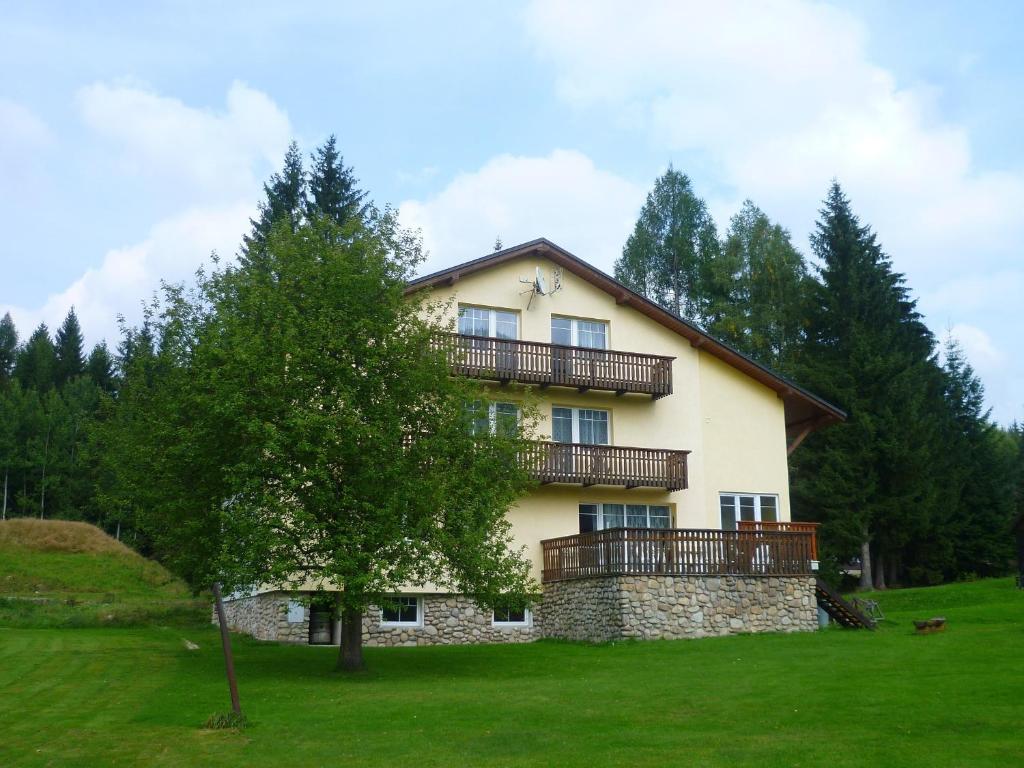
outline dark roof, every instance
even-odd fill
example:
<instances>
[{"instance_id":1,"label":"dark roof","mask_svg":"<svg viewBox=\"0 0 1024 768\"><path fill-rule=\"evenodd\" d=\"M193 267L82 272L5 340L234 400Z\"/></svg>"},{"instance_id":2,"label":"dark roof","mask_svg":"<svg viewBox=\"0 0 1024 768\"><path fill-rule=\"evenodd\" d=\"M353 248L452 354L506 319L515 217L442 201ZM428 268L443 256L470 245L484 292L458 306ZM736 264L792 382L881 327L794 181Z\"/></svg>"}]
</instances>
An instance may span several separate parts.
<instances>
[{"instance_id":1,"label":"dark roof","mask_svg":"<svg viewBox=\"0 0 1024 768\"><path fill-rule=\"evenodd\" d=\"M726 343L714 337L698 326L641 295L607 274L544 238L540 238L414 279L408 284L407 294L437 285L451 285L462 277L504 262L529 257L543 257L559 265L613 296L619 304L627 305L683 336L695 347L725 362L777 392L784 402L787 430L799 431L806 427L813 429L844 420L847 414L837 407L763 365Z\"/></svg>"}]
</instances>

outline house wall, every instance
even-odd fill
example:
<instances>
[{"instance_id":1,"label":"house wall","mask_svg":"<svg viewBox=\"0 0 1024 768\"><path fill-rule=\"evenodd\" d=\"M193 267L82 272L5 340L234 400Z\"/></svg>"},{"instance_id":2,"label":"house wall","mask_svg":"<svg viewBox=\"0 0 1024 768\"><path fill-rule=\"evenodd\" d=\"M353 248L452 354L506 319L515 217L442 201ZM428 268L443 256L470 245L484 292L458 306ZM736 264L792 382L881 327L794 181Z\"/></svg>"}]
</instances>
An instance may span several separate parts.
<instances>
[{"instance_id":1,"label":"house wall","mask_svg":"<svg viewBox=\"0 0 1024 768\"><path fill-rule=\"evenodd\" d=\"M543 257L526 257L460 278L452 286L436 288L417 296L428 306L447 305L443 314L454 328L459 303L518 311L520 339L550 342L550 319L553 314L607 321L609 349L673 356L673 394L655 401L648 396L631 394L623 396L595 391L581 393L566 388L530 389L541 410L540 437L550 436L551 406L562 405L610 410L612 445L688 450L689 489L672 493L651 489L543 487L521 501L508 513L517 545L524 547L534 561L534 576L540 579L540 539L578 533L578 504L585 501L670 504L673 508L675 527L720 529L719 492L740 492L779 495L780 520L790 520L784 405L777 393L692 345L683 337L628 306L617 304L615 298L567 270L562 270L562 289L552 295L535 297L529 307L528 286L519 279L532 280L538 266L550 284L554 264ZM511 401L520 397L513 388L505 388L503 397Z\"/></svg>"}]
</instances>

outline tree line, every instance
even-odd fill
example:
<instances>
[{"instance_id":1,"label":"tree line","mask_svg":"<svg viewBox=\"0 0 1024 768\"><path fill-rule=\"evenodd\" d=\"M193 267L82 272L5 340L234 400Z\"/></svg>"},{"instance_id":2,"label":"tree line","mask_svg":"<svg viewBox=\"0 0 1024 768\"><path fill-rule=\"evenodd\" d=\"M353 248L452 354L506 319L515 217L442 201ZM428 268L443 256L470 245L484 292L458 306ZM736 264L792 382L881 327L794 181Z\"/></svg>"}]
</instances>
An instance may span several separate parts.
<instances>
[{"instance_id":1,"label":"tree line","mask_svg":"<svg viewBox=\"0 0 1024 768\"><path fill-rule=\"evenodd\" d=\"M714 336L849 412L846 423L813 433L790 457L793 519L821 522L822 547L832 572L857 557L862 563L861 585L928 584L964 577L1007 573L1013 557L1011 523L1024 509L1024 426L999 427L984 404L984 387L952 335L939 342L924 324L903 274L897 272L870 227L860 221L838 182L829 189L810 240L813 260L803 257L788 232L748 200L720 236L704 202L685 174L671 168L656 182L615 266L615 277L669 309L702 326Z\"/></svg>"},{"instance_id":2,"label":"tree line","mask_svg":"<svg viewBox=\"0 0 1024 768\"><path fill-rule=\"evenodd\" d=\"M1007 572L1012 558L1010 522L1024 510L1024 426L997 426L985 407L983 386L953 338L939 342L923 323L910 290L869 227L860 221L838 183L830 187L811 238L811 258L804 257L787 231L747 200L722 234L685 174L671 168L657 180L615 266L615 277L741 351L849 412L847 423L813 433L791 457L793 518L821 522L822 553L833 574L852 558L861 558L864 585L917 584ZM142 551L159 555L196 583L203 583L202 545L220 537L209 517L191 518L197 492L219 490L209 463L186 454L201 423L184 399L196 336L212 308L226 301L223 291L282 269L282 252L291 247L296 265L316 227L338 247L371 241L391 255L380 273L392 284L415 264L419 246L398 228L392 212L376 210L342 159L333 137L311 155L308 170L295 143L289 148L281 171L270 177L235 266L197 277L196 291L169 285L161 298L148 304L141 324L125 327L114 354L102 342L85 355L81 328L73 309L53 337L43 324L22 343L9 315L0 320L0 480L3 484L3 515L77 518L129 536ZM253 381L265 372L265 359L251 358ZM288 286L261 286L264 299ZM193 494L180 493L184 471ZM284 295L301 305L302 293ZM176 433L156 428L174 423Z\"/></svg>"}]
</instances>

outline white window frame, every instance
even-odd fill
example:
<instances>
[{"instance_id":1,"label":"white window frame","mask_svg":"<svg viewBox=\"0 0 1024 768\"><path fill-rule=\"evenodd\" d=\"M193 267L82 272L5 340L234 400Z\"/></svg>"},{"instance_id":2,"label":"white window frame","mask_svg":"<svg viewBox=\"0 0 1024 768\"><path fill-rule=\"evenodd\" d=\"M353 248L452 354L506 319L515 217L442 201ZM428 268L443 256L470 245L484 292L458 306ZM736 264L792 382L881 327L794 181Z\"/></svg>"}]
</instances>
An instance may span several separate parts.
<instances>
[{"instance_id":1,"label":"white window frame","mask_svg":"<svg viewBox=\"0 0 1024 768\"><path fill-rule=\"evenodd\" d=\"M512 406L515 410L517 423L521 422L521 410L518 404L510 402L489 402L487 408L489 431L491 435L497 435L497 420L498 406Z\"/></svg>"},{"instance_id":2,"label":"white window frame","mask_svg":"<svg viewBox=\"0 0 1024 768\"><path fill-rule=\"evenodd\" d=\"M528 606L524 612L524 621L498 621L493 610L492 611L491 627L502 628L527 627L532 626L532 611Z\"/></svg>"},{"instance_id":3,"label":"white window frame","mask_svg":"<svg viewBox=\"0 0 1024 768\"><path fill-rule=\"evenodd\" d=\"M604 336L605 346L602 348L596 348L588 347L588 349L601 349L608 350L610 347L610 340L609 336L610 328L608 321L553 314L551 320L557 319L570 321L570 346L581 346L579 342L579 323L590 323L602 325L604 328ZM553 332L551 333L552 343L554 343L553 336Z\"/></svg>"},{"instance_id":4,"label":"white window frame","mask_svg":"<svg viewBox=\"0 0 1024 768\"><path fill-rule=\"evenodd\" d=\"M411 622L405 621L386 621L384 617L384 607L380 608L380 621L379 623L381 627L422 627L424 615L423 601L421 597L412 595L397 595L393 596L396 601L414 599L416 606L416 620Z\"/></svg>"},{"instance_id":5,"label":"white window frame","mask_svg":"<svg viewBox=\"0 0 1024 768\"><path fill-rule=\"evenodd\" d=\"M551 413L552 425L552 440L554 440L554 420L555 416L554 412L556 408L571 411L571 419L572 443L576 444L580 444L580 411L589 411L602 412L607 415L607 442L603 444L599 443L596 445L613 445L612 434L612 413L609 409L589 408L582 408L578 407L553 404Z\"/></svg>"},{"instance_id":6,"label":"white window frame","mask_svg":"<svg viewBox=\"0 0 1024 768\"><path fill-rule=\"evenodd\" d=\"M598 510L596 531L607 530L605 523L605 507L613 505L623 507L623 522L621 527L628 527L629 506L644 506L647 524L646 528L652 530L672 530L674 519L673 508L671 504L653 504L645 503L641 504L624 502L595 502L581 501L577 506L596 506ZM654 528L650 526L651 516L650 507L665 507L668 511L668 528Z\"/></svg>"},{"instance_id":7,"label":"white window frame","mask_svg":"<svg viewBox=\"0 0 1024 768\"><path fill-rule=\"evenodd\" d=\"M774 522L781 522L781 510L779 494L767 493L735 492L719 492L719 512L721 516L722 503L725 498L732 498L732 506L734 514L735 528L731 529L722 528L722 530L738 530L741 521L739 499L741 496L754 498L754 522L763 522L761 508L763 498L767 497L775 499L775 508L776 518Z\"/></svg>"},{"instance_id":8,"label":"white window frame","mask_svg":"<svg viewBox=\"0 0 1024 768\"><path fill-rule=\"evenodd\" d=\"M511 338L518 341L520 329L519 313L511 309L497 308L468 304L459 304L457 320L461 316L462 310L475 310L486 312L488 316L488 332L486 335L490 338L497 338L497 313L500 312L510 314L515 318L515 335Z\"/></svg>"}]
</instances>

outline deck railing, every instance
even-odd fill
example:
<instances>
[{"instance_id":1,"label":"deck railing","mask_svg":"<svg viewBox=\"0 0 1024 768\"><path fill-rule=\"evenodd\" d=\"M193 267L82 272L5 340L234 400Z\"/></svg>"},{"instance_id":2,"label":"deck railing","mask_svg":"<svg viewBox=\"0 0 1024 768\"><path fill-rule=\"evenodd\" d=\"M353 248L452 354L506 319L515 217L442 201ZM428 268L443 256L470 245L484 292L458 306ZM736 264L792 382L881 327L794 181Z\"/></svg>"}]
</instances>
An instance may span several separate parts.
<instances>
[{"instance_id":1,"label":"deck railing","mask_svg":"<svg viewBox=\"0 0 1024 768\"><path fill-rule=\"evenodd\" d=\"M688 485L687 459L688 451L571 443L535 442L528 447L523 458L525 465L534 477L543 484L556 483L621 486L628 488L641 487L655 487L673 491L686 489Z\"/></svg>"},{"instance_id":2,"label":"deck railing","mask_svg":"<svg viewBox=\"0 0 1024 768\"><path fill-rule=\"evenodd\" d=\"M612 575L696 575L717 576L740 575L768 576L809 575L813 573L812 559L814 533L805 531L738 531L678 529L616 528L568 536L542 541L543 563L542 581L549 582Z\"/></svg>"},{"instance_id":3,"label":"deck railing","mask_svg":"<svg viewBox=\"0 0 1024 768\"><path fill-rule=\"evenodd\" d=\"M793 521L777 522L747 521L738 521L738 530L743 531L787 532L803 532L812 534L812 560L818 560L817 539L817 531L820 524L815 522L797 522Z\"/></svg>"},{"instance_id":4,"label":"deck railing","mask_svg":"<svg viewBox=\"0 0 1024 768\"><path fill-rule=\"evenodd\" d=\"M434 347L445 352L454 373L469 377L536 385L574 387L581 391L592 389L613 391L618 394L641 393L657 398L672 394L672 357L617 351L558 345L541 342L502 339L460 334L439 334L434 337Z\"/></svg>"}]
</instances>

